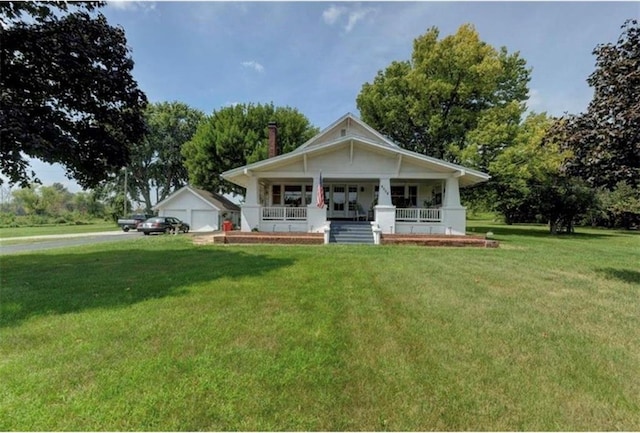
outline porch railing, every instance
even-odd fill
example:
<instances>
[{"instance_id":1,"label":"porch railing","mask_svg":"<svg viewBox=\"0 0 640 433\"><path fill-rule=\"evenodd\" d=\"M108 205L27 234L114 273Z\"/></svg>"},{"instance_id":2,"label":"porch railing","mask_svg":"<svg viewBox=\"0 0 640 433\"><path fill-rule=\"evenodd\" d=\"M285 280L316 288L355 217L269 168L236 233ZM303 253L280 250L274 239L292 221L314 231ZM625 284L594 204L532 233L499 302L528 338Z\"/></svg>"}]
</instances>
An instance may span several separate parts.
<instances>
[{"instance_id":1,"label":"porch railing","mask_svg":"<svg viewBox=\"0 0 640 433\"><path fill-rule=\"evenodd\" d=\"M433 222L441 222L441 208L396 208L396 221L401 222L416 222L420 223Z\"/></svg>"},{"instance_id":2,"label":"porch railing","mask_svg":"<svg viewBox=\"0 0 640 433\"><path fill-rule=\"evenodd\" d=\"M303 221L307 219L307 207L263 207L261 213L261 217L263 221Z\"/></svg>"}]
</instances>

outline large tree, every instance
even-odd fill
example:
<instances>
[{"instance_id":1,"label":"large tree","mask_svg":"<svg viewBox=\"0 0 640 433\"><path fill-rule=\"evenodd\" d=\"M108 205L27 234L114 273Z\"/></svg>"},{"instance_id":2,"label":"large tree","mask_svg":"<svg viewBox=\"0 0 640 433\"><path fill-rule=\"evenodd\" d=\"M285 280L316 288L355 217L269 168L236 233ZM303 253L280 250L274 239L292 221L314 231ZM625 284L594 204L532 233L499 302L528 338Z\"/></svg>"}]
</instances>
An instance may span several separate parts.
<instances>
[{"instance_id":1,"label":"large tree","mask_svg":"<svg viewBox=\"0 0 640 433\"><path fill-rule=\"evenodd\" d=\"M555 234L562 230L571 231L578 217L586 213L593 204L595 196L593 191L585 185L581 178L570 175L565 169L565 163L572 158L571 150L563 149L561 137L550 132L554 121L544 113L540 114L530 113L519 127L514 139L513 145L501 152L489 166L492 179L487 183L492 194L491 201L495 210L504 216L506 223L529 221L541 219L549 223L550 232Z\"/></svg>"},{"instance_id":2,"label":"large tree","mask_svg":"<svg viewBox=\"0 0 640 433\"><path fill-rule=\"evenodd\" d=\"M198 128L193 138L183 146L183 154L191 183L213 192L224 191L241 191L218 176L222 172L267 158L268 130L268 122L275 121L278 126L278 145L281 153L290 152L316 134L319 130L312 126L307 118L296 109L288 107L276 107L272 104L237 104L213 112Z\"/></svg>"},{"instance_id":3,"label":"large tree","mask_svg":"<svg viewBox=\"0 0 640 433\"><path fill-rule=\"evenodd\" d=\"M405 148L431 156L455 162L469 156L462 153L470 141L469 133L485 125L490 119L508 118L511 123L517 124L525 108L530 72L519 53L509 54L504 46L499 51L482 41L472 24L460 26L457 33L439 40L439 30L434 27L415 40L411 61L394 61L385 71L379 71L373 82L364 84L357 98L357 105L363 120ZM491 144L495 150L509 143ZM486 166L488 157L484 157L482 163ZM476 132L475 139L483 134Z\"/></svg>"},{"instance_id":4,"label":"large tree","mask_svg":"<svg viewBox=\"0 0 640 433\"><path fill-rule=\"evenodd\" d=\"M74 204L74 194L70 193L61 183L54 183L50 186L32 184L26 187L15 190L12 193L14 210L20 210L27 214L35 215L60 216L66 213L76 210Z\"/></svg>"},{"instance_id":5,"label":"large tree","mask_svg":"<svg viewBox=\"0 0 640 433\"><path fill-rule=\"evenodd\" d=\"M621 180L634 188L640 188L640 28L636 20L629 20L622 26L623 32L615 45L610 43L598 45L593 52L596 57L596 68L587 81L594 91L593 98L585 113L564 118L556 124L557 133L564 134L566 144L574 153L574 157L567 165L570 172L583 178L592 186L613 189Z\"/></svg>"},{"instance_id":6,"label":"large tree","mask_svg":"<svg viewBox=\"0 0 640 433\"><path fill-rule=\"evenodd\" d=\"M148 131L144 139L132 145L131 154L131 161L126 169L128 173L129 191L132 197L142 197L146 211L150 212L153 204L163 200L175 190L185 185L188 180L188 176L181 150L183 145L193 137L199 124L204 118L204 113L181 102L163 102L149 105L144 113ZM157 196L152 197L154 189Z\"/></svg>"},{"instance_id":7,"label":"large tree","mask_svg":"<svg viewBox=\"0 0 640 433\"><path fill-rule=\"evenodd\" d=\"M36 175L29 172L29 158L37 158L50 163L60 163L66 168L67 174L84 187L92 187L129 162L129 145L141 140L145 132L143 114L146 98L131 75L133 66L123 29L109 25L102 14L94 11L105 2L0 2L0 172L8 177L10 182L27 185Z\"/></svg>"}]
</instances>

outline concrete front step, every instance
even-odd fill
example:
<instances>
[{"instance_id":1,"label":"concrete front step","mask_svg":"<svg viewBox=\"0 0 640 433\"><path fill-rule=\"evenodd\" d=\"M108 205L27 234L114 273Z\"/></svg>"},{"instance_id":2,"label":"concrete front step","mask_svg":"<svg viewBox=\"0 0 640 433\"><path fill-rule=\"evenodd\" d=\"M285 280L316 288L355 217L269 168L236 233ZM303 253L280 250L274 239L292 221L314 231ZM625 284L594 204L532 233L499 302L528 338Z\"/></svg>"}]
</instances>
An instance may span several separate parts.
<instances>
[{"instance_id":1,"label":"concrete front step","mask_svg":"<svg viewBox=\"0 0 640 433\"><path fill-rule=\"evenodd\" d=\"M371 224L367 222L332 222L329 240L330 243L346 244L373 244L374 242Z\"/></svg>"}]
</instances>

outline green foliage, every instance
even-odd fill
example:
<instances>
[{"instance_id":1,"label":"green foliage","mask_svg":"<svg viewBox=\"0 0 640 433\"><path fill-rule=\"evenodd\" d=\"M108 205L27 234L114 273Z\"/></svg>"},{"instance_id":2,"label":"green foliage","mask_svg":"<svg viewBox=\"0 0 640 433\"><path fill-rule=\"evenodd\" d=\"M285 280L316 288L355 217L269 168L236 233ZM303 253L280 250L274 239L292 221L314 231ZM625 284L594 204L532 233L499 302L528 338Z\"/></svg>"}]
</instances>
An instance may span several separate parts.
<instances>
[{"instance_id":1,"label":"green foliage","mask_svg":"<svg viewBox=\"0 0 640 433\"><path fill-rule=\"evenodd\" d=\"M454 162L469 160L481 167L486 167L496 151L511 144L508 140L500 143L498 136L486 144L481 141L489 134L497 122L505 121L512 127L517 124L524 109L530 72L526 67L526 63L517 53L509 54L503 46L499 51L482 41L472 25L467 24L460 27L455 34L438 41L439 31L434 27L415 40L411 61L393 62L385 71L379 71L372 84L365 83L356 101L363 120L405 148L434 157ZM503 139L512 139L513 132L503 131ZM475 157L474 152L481 152L480 156Z\"/></svg>"},{"instance_id":2,"label":"green foliage","mask_svg":"<svg viewBox=\"0 0 640 433\"><path fill-rule=\"evenodd\" d=\"M504 216L506 223L541 220L547 222L552 233L564 230L571 232L576 221L592 207L595 200L593 191L580 179L567 174L564 170L564 165L572 156L571 152L562 149L561 144L553 139L554 135L549 133L555 120L544 114L531 113L518 129L513 140L515 144L501 152L489 166L489 171L493 178L486 186L492 192L491 199L495 210Z\"/></svg>"},{"instance_id":3,"label":"green foliage","mask_svg":"<svg viewBox=\"0 0 640 433\"><path fill-rule=\"evenodd\" d=\"M89 215L73 211L75 212L65 212L61 214L52 216L50 215L36 215L34 214L17 216L11 213L4 213L0 214L0 228L23 228L27 227L32 228L38 228L87 225L91 224L90 221L95 221ZM7 237L14 237L14 232L12 231Z\"/></svg>"},{"instance_id":4,"label":"green foliage","mask_svg":"<svg viewBox=\"0 0 640 433\"><path fill-rule=\"evenodd\" d=\"M612 190L601 188L597 191L597 205L589 215L588 222L593 225L597 225L609 227L623 227L627 229L640 226L640 189L634 188L624 181L620 181Z\"/></svg>"},{"instance_id":5,"label":"green foliage","mask_svg":"<svg viewBox=\"0 0 640 433\"><path fill-rule=\"evenodd\" d=\"M124 194L125 193L121 192L107 198L106 203L105 213L108 218L115 222L121 217L126 216L124 211L125 207L125 200L126 202L126 209L132 209L131 201L127 198L125 198Z\"/></svg>"},{"instance_id":6,"label":"green foliage","mask_svg":"<svg viewBox=\"0 0 640 433\"><path fill-rule=\"evenodd\" d=\"M574 224L594 206L596 200L593 190L584 183L580 178L561 175L550 176L545 182L540 182L533 188L532 195L535 201L538 212L548 221L550 231L553 235L563 230L568 233L572 233Z\"/></svg>"},{"instance_id":7,"label":"green foliage","mask_svg":"<svg viewBox=\"0 0 640 433\"><path fill-rule=\"evenodd\" d=\"M237 104L214 112L201 123L192 139L184 145L182 151L189 176L190 183L211 191L233 191L240 192L238 188L219 178L221 172L265 159L267 155L268 141L268 122L275 121L278 126L278 144L280 153L290 152L317 134L318 130L312 126L306 117L294 108L286 107L276 107L272 104Z\"/></svg>"},{"instance_id":8,"label":"green foliage","mask_svg":"<svg viewBox=\"0 0 640 433\"><path fill-rule=\"evenodd\" d=\"M28 214L41 215L45 213L46 207L42 197L37 192L37 185L33 185L12 192L14 209L19 213Z\"/></svg>"},{"instance_id":9,"label":"green foliage","mask_svg":"<svg viewBox=\"0 0 640 433\"><path fill-rule=\"evenodd\" d=\"M467 146L462 149L457 149L458 159L461 164L485 172L489 172L489 166L497 157L503 151L516 142L518 135L522 133L520 129L520 119L522 112L520 103L513 101L503 107L494 107L486 110L478 117L478 126L467 134Z\"/></svg>"},{"instance_id":10,"label":"green foliage","mask_svg":"<svg viewBox=\"0 0 640 433\"><path fill-rule=\"evenodd\" d=\"M612 189L622 180L634 188L640 188L640 102L640 32L637 20L628 20L622 27L624 31L615 45L610 43L597 46L593 52L596 57L596 69L587 80L594 91L594 95L586 113L576 116L569 116L556 126L565 136L566 146L574 151L575 157L566 165L570 172L585 179L591 186Z\"/></svg>"},{"instance_id":11,"label":"green foliage","mask_svg":"<svg viewBox=\"0 0 640 433\"><path fill-rule=\"evenodd\" d=\"M152 190L156 189L156 201L162 201L175 190L186 184L188 177L181 151L182 145L192 138L199 124L204 118L204 114L200 111L180 102L175 101L152 104L148 105L145 111L145 120L148 132L143 141L134 143L131 148L131 161L127 168L128 172L129 192L131 197L140 197L144 200L146 212L150 213L153 205L152 196ZM115 179L116 184L123 185L122 172Z\"/></svg>"},{"instance_id":12,"label":"green foliage","mask_svg":"<svg viewBox=\"0 0 640 433\"><path fill-rule=\"evenodd\" d=\"M104 212L105 205L99 198L97 191L91 191L89 192L79 192L74 194L72 202L73 206L78 213L88 215L94 218L99 218L104 217L105 213Z\"/></svg>"},{"instance_id":13,"label":"green foliage","mask_svg":"<svg viewBox=\"0 0 640 433\"><path fill-rule=\"evenodd\" d=\"M23 187L36 178L34 173L28 174L28 158L38 158L49 163L59 163L66 167L67 173L85 187L92 187L129 162L129 144L141 139L144 133L142 111L146 103L146 97L138 88L132 76L133 64L122 28L110 26L102 14L90 14L103 2L1 2L0 7L0 25L2 32L2 42L0 46L0 124L2 128L2 143L0 147L0 171L9 178L10 183L20 183Z\"/></svg>"},{"instance_id":14,"label":"green foliage","mask_svg":"<svg viewBox=\"0 0 640 433\"><path fill-rule=\"evenodd\" d=\"M11 201L5 204L0 215L0 225L8 226L12 225L21 226L31 226L45 224L62 224L83 222L90 219L105 218L105 206L95 191L71 193L60 183L55 183L50 186L45 186L33 184L28 187L14 190L11 194Z\"/></svg>"}]
</instances>

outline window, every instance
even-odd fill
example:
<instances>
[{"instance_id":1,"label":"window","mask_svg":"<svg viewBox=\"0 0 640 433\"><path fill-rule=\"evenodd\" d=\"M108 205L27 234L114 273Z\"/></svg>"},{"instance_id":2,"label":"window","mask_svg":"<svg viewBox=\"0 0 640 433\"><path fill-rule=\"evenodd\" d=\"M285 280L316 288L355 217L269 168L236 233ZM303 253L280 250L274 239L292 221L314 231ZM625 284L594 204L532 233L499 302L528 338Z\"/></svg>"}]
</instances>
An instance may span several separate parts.
<instances>
[{"instance_id":1,"label":"window","mask_svg":"<svg viewBox=\"0 0 640 433\"><path fill-rule=\"evenodd\" d=\"M281 201L281 185L272 185L272 206L277 206L282 204Z\"/></svg>"},{"instance_id":2,"label":"window","mask_svg":"<svg viewBox=\"0 0 640 433\"><path fill-rule=\"evenodd\" d=\"M343 186L334 185L333 190L333 211L345 211L345 187Z\"/></svg>"},{"instance_id":3,"label":"window","mask_svg":"<svg viewBox=\"0 0 640 433\"><path fill-rule=\"evenodd\" d=\"M302 185L285 185L284 190L284 206L299 207L302 205Z\"/></svg>"},{"instance_id":4,"label":"window","mask_svg":"<svg viewBox=\"0 0 640 433\"><path fill-rule=\"evenodd\" d=\"M349 185L348 188L348 195L349 211L353 211L357 210L357 197L358 189L357 185Z\"/></svg>"},{"instance_id":5,"label":"window","mask_svg":"<svg viewBox=\"0 0 640 433\"><path fill-rule=\"evenodd\" d=\"M408 185L408 193L407 206L410 207L417 207L418 186L414 185L410 185L409 187Z\"/></svg>"},{"instance_id":6,"label":"window","mask_svg":"<svg viewBox=\"0 0 640 433\"><path fill-rule=\"evenodd\" d=\"M391 194L392 204L397 207L405 207L405 189L404 185L400 186L393 186L392 184L391 189Z\"/></svg>"},{"instance_id":7,"label":"window","mask_svg":"<svg viewBox=\"0 0 640 433\"><path fill-rule=\"evenodd\" d=\"M324 191L324 200L327 207L328 209L330 205L330 185L329 187L328 185L323 187Z\"/></svg>"},{"instance_id":8,"label":"window","mask_svg":"<svg viewBox=\"0 0 640 433\"><path fill-rule=\"evenodd\" d=\"M305 199L304 203L305 205L309 205L312 204L312 196L313 186L311 185L306 185L305 188Z\"/></svg>"}]
</instances>

